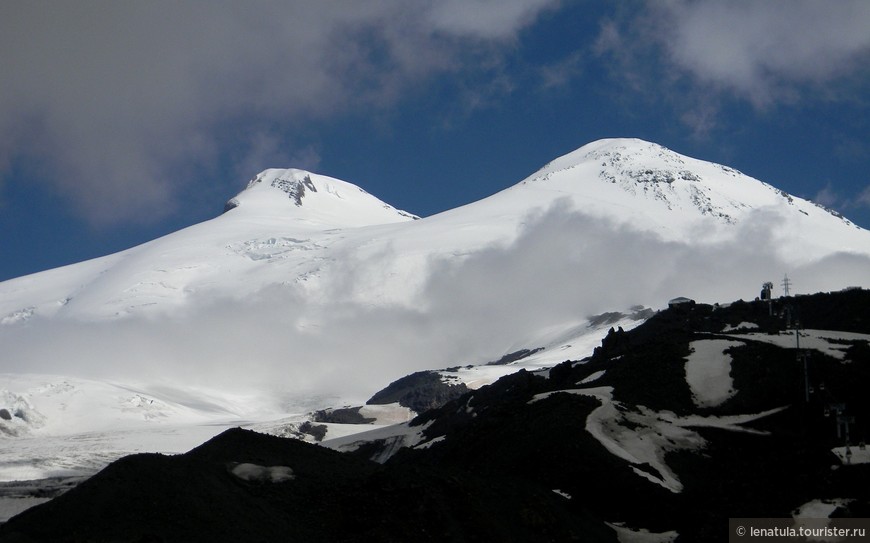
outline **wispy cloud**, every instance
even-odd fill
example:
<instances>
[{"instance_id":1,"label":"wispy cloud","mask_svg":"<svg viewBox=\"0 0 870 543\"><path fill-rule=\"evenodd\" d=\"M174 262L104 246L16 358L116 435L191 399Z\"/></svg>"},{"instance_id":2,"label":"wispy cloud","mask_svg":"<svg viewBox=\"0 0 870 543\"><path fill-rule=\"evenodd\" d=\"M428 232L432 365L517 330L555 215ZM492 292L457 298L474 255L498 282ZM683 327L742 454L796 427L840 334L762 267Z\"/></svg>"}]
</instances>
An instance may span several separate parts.
<instances>
[{"instance_id":1,"label":"wispy cloud","mask_svg":"<svg viewBox=\"0 0 870 543\"><path fill-rule=\"evenodd\" d=\"M562 88L572 83L582 75L584 66L585 58L587 55L586 51L579 50L554 63L542 66L538 70L539 84L542 89L546 90Z\"/></svg>"},{"instance_id":2,"label":"wispy cloud","mask_svg":"<svg viewBox=\"0 0 870 543\"><path fill-rule=\"evenodd\" d=\"M713 96L747 101L758 110L807 100L835 98L832 83L851 81L867 75L870 70L870 4L862 0L845 0L834 4L812 0L755 2L750 1L720 2L713 0L670 0L665 2L646 1L641 9L604 22L597 43L597 51L616 62L629 84L639 88L648 86L660 92L673 94L690 108L701 102L707 113L690 115L683 120L690 126L709 125Z\"/></svg>"},{"instance_id":3,"label":"wispy cloud","mask_svg":"<svg viewBox=\"0 0 870 543\"><path fill-rule=\"evenodd\" d=\"M855 199L856 205L863 207L870 208L870 185L867 185L857 196Z\"/></svg>"},{"instance_id":4,"label":"wispy cloud","mask_svg":"<svg viewBox=\"0 0 870 543\"><path fill-rule=\"evenodd\" d=\"M831 209L845 212L864 209L870 209L870 184L854 193L847 193L842 190L837 188L832 182L829 182L813 196L812 201Z\"/></svg>"},{"instance_id":5,"label":"wispy cloud","mask_svg":"<svg viewBox=\"0 0 870 543\"><path fill-rule=\"evenodd\" d=\"M812 200L817 203L827 207L834 208L838 207L841 203L841 198L834 189L833 185L829 182L819 191L815 195Z\"/></svg>"},{"instance_id":6,"label":"wispy cloud","mask_svg":"<svg viewBox=\"0 0 870 543\"><path fill-rule=\"evenodd\" d=\"M241 180L254 175L266 167L277 167L290 166L303 169L316 170L321 160L320 153L312 143L304 146L290 145L280 136L266 131L258 131L250 135L247 139L248 146L240 150L234 160L235 164L234 171L236 179Z\"/></svg>"},{"instance_id":7,"label":"wispy cloud","mask_svg":"<svg viewBox=\"0 0 870 543\"><path fill-rule=\"evenodd\" d=\"M135 3L91 0L77 2L0 4L0 63L4 71L0 99L0 170L16 157L32 156L52 173L40 179L73 202L73 208L96 224L172 213L174 196L194 171L216 164L226 154L220 131L228 130L244 139L247 134L251 156L238 158L241 164L265 156L275 159L310 152L311 141L271 141L274 125L290 126L350 110L390 106L408 90L438 74L457 73L483 56L494 57L555 0L495 2L488 0L438 2L398 0L291 2L257 0L250 2L159 1Z\"/></svg>"}]
</instances>

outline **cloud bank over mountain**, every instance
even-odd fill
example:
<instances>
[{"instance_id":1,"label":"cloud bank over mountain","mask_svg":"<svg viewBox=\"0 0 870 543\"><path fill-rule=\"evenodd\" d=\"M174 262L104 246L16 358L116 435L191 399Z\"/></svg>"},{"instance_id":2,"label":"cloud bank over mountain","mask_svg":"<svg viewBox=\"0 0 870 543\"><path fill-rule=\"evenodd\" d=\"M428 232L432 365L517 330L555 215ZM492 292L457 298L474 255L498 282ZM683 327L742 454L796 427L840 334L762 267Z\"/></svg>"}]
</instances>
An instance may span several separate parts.
<instances>
[{"instance_id":1,"label":"cloud bank over mountain","mask_svg":"<svg viewBox=\"0 0 870 543\"><path fill-rule=\"evenodd\" d=\"M65 374L101 379L197 386L240 391L257 390L275 394L275 402L327 402L336 399L363 401L390 380L418 370L489 361L522 348L533 348L546 330L580 323L594 313L624 310L636 304L662 308L669 298L684 295L709 303L756 297L764 280L777 284L785 272L793 281L793 292L810 292L865 281L870 257L836 253L822 260L796 266L777 257L775 242L763 235L759 220L745 221L751 226L734 240L706 245L666 242L649 233L618 226L583 214L559 202L546 211L530 214L516 240L506 245L493 245L461 259L432 257L417 295L406 303L369 304L352 302L346 295L364 275L390 269L394 254L361 265L334 268L326 278L330 288L314 299L296 284L272 285L244 298L204 291L190 297L183 308L168 314L140 314L113 321L90 322L68 319L36 319L21 326L3 328L6 372ZM383 287L389 289L389 276L382 275Z\"/></svg>"}]
</instances>

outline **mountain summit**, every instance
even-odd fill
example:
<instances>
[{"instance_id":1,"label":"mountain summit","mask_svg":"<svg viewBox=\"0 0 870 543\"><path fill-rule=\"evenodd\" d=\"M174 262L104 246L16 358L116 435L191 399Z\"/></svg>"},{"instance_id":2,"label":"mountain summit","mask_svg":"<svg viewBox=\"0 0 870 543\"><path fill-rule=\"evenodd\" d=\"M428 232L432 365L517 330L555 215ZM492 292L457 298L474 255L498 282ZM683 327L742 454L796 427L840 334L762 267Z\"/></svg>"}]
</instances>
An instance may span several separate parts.
<instances>
[{"instance_id":1,"label":"mountain summit","mask_svg":"<svg viewBox=\"0 0 870 543\"><path fill-rule=\"evenodd\" d=\"M865 253L868 249L868 233L844 217L820 205L792 195L729 167L688 157L654 143L636 139L604 139L586 145L551 162L509 191L531 186L540 191L565 194L584 212L634 228L654 232L669 241L709 244L749 234L748 230L759 230L753 234L768 237L784 254L813 256L833 250Z\"/></svg>"},{"instance_id":2,"label":"mountain summit","mask_svg":"<svg viewBox=\"0 0 870 543\"><path fill-rule=\"evenodd\" d=\"M395 208L372 196L359 187L348 182L298 169L266 169L249 182L246 189L226 203L224 213L242 207L244 213L287 215L314 225L332 227L343 227L402 222L418 217Z\"/></svg>"}]
</instances>

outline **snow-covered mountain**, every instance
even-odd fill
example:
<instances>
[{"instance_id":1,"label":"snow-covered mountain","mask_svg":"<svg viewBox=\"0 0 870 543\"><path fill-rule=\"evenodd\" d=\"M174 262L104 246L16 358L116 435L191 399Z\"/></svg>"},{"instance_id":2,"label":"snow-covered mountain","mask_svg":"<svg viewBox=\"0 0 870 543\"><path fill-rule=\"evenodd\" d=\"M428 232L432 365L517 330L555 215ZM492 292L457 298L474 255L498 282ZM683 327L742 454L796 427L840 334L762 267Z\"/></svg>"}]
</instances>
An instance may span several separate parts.
<instances>
[{"instance_id":1,"label":"snow-covered mountain","mask_svg":"<svg viewBox=\"0 0 870 543\"><path fill-rule=\"evenodd\" d=\"M165 313L184 305L186 298L203 291L220 295L244 296L281 281L304 281L308 275L316 275L321 262L330 258L322 251L344 237L344 232L365 232L366 227L411 221L415 216L395 209L351 184L332 178L294 169L283 170L271 169L261 173L238 195L227 202L224 215L123 252L54 270L4 282L1 296L3 324L10 324L36 316L77 318L87 320L116 318L132 314L152 312Z\"/></svg>"},{"instance_id":2,"label":"snow-covered mountain","mask_svg":"<svg viewBox=\"0 0 870 543\"><path fill-rule=\"evenodd\" d=\"M516 185L483 200L423 219L396 209L348 182L299 170L265 170L227 204L223 215L120 253L0 283L1 397L20 418L7 421L16 435L36 438L86 431L264 419L347 403L358 405L388 383L417 370L460 366L451 377L476 387L523 366L540 368L587 355L610 324L593 317L638 306L659 308L679 294L707 301L754 298L765 280L777 282L787 272L797 293L866 285L870 276L870 233L837 214L723 166L690 158L636 138L593 142L554 161ZM493 367L484 364L524 349L534 353L514 364ZM612 321L629 329L636 320Z\"/></svg>"},{"instance_id":3,"label":"snow-covered mountain","mask_svg":"<svg viewBox=\"0 0 870 543\"><path fill-rule=\"evenodd\" d=\"M228 201L224 215L117 254L0 283L0 314L3 324L13 324L36 316L105 319L140 313L173 311L198 293L244 297L271 285L316 283L318 297L339 289L331 281L351 275L354 285L343 285L340 293L358 301L411 303L428 276L432 259L460 260L484 249L509 245L549 213L570 213L659 242L705 247L733 241L771 251L792 267L837 254L870 255L870 233L836 213L720 165L689 158L652 143L628 138L594 142L555 160L522 182L486 199L418 221L414 215L395 209L348 182L299 170L268 169L258 175L240 194ZM579 243L589 243L588 233L573 232ZM843 282L833 277L830 287Z\"/></svg>"}]
</instances>

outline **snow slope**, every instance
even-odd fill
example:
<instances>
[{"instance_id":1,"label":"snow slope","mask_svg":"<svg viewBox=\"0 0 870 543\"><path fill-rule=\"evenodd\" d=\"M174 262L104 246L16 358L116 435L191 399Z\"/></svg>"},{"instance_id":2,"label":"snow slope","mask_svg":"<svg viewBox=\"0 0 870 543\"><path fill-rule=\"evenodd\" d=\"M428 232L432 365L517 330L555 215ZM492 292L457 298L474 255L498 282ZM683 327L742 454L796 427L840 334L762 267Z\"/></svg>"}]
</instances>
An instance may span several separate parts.
<instances>
[{"instance_id":1,"label":"snow slope","mask_svg":"<svg viewBox=\"0 0 870 543\"><path fill-rule=\"evenodd\" d=\"M756 296L761 283L788 272L797 290L807 292L867 284L870 268L870 233L827 210L723 166L693 159L640 139L598 140L556 160L518 184L478 202L422 219L392 207L352 184L301 170L265 169L228 203L224 215L116 254L0 283L0 341L5 349L0 365L0 391L10 404L23 398L44 419L17 427L19 435L56 436L65 428L83 432L121 428L137 418L132 428L252 421L264 422L310 409L360 403L391 381L417 370L461 366L452 376L476 387L521 367L539 369L588 355L600 337L591 335L589 316L632 306L661 307L679 294L713 302ZM65 410L40 390L72 380L83 393L69 396ZM508 366L484 365L510 352L542 348L532 357ZM145 402L158 401L160 415L147 418L145 403L128 412L124 402L139 394Z\"/></svg>"},{"instance_id":2,"label":"snow slope","mask_svg":"<svg viewBox=\"0 0 870 543\"><path fill-rule=\"evenodd\" d=\"M229 201L224 215L117 254L5 282L0 290L0 314L8 325L36 315L94 319L104 319L144 312L170 312L183 305L189 297L199 292L227 294L241 297L283 280L304 281L307 276L315 274L323 262L331 260L327 248L343 238L347 230L358 231L364 238L366 226L411 221L414 216L395 209L353 185L339 180L294 169L282 170L270 169L261 173L238 195Z\"/></svg>"}]
</instances>

